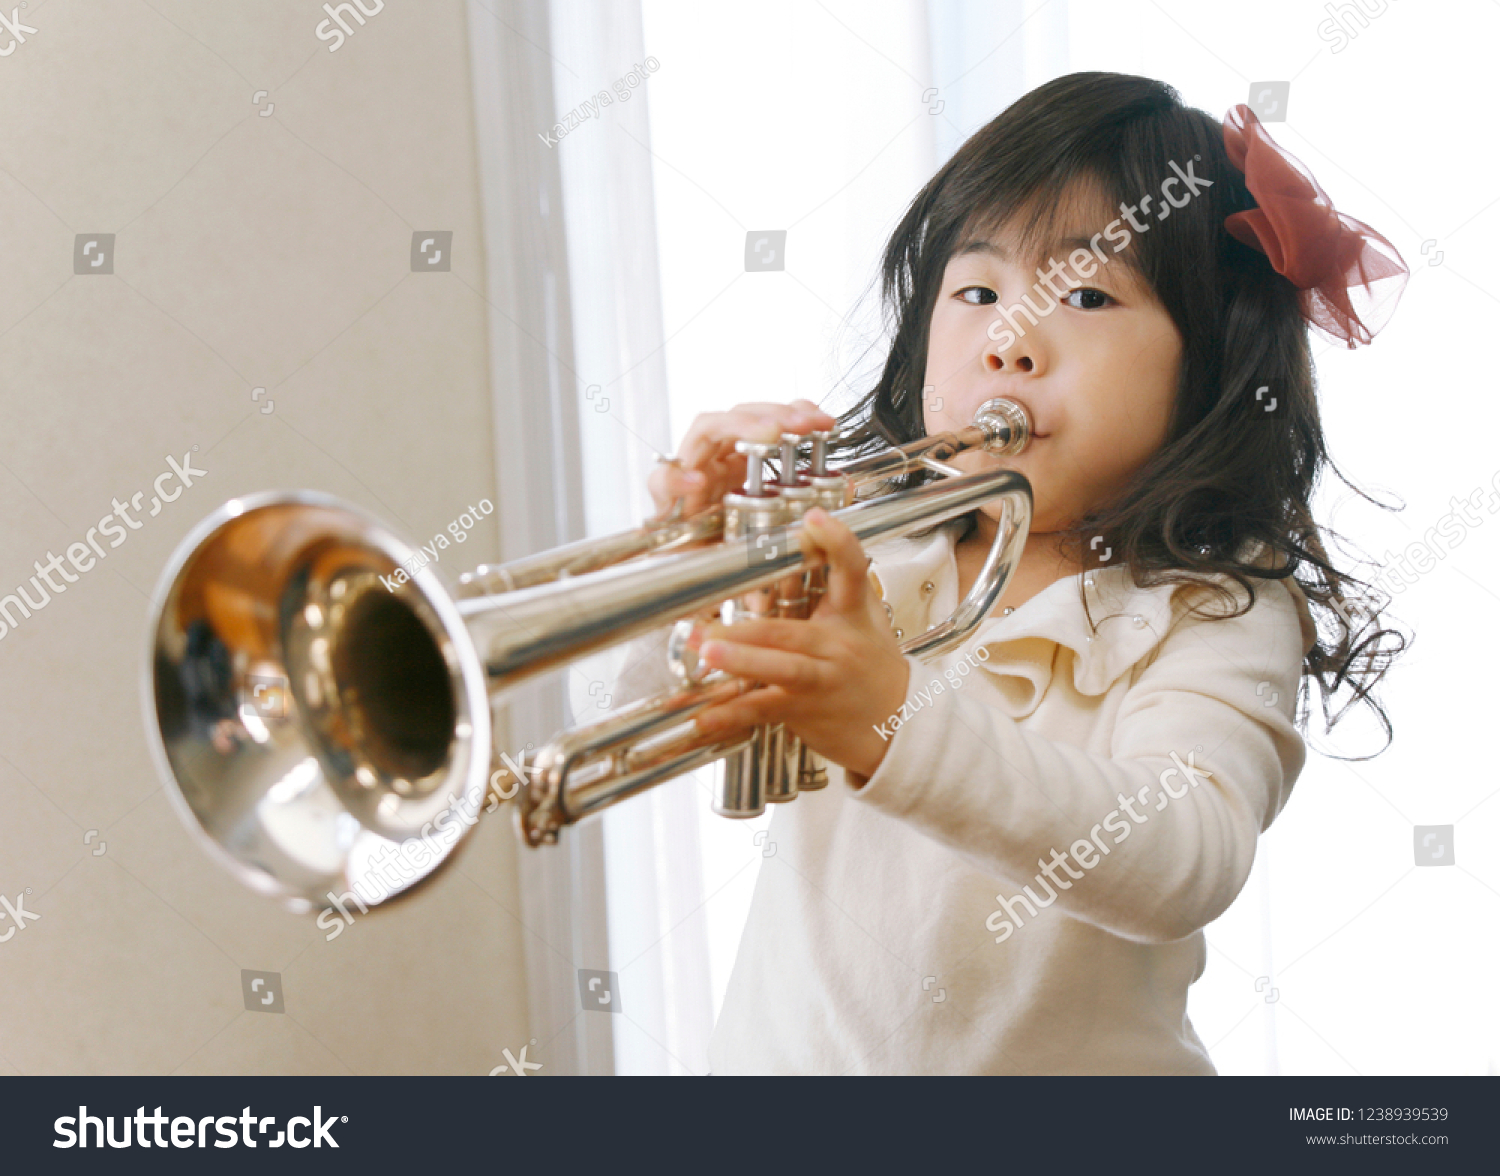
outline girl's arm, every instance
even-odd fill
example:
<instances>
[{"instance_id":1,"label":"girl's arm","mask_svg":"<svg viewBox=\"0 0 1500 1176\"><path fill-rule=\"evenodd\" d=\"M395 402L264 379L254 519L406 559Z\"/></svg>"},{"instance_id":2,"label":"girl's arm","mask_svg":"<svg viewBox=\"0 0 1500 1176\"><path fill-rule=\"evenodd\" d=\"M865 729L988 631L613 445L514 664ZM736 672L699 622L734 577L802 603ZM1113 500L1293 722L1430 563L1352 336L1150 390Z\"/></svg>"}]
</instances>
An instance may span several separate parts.
<instances>
[{"instance_id":1,"label":"girl's arm","mask_svg":"<svg viewBox=\"0 0 1500 1176\"><path fill-rule=\"evenodd\" d=\"M784 722L815 749L843 767L856 799L910 823L1000 882L1008 899L1028 883L1039 896L1038 874L1051 880L1061 910L1134 941L1165 942L1191 935L1225 910L1248 878L1258 835L1280 810L1306 756L1292 718L1303 655L1298 611L1287 587L1273 580L1260 587L1256 606L1240 618L1211 620L1182 615L1122 701L1106 755L1038 735L980 699L979 683L931 697L887 742L877 732L908 696L908 683L926 683L933 671L914 659L903 658L869 591L863 554L848 528L810 511L804 541L820 545L829 563L829 593L811 621L769 620L710 630L700 649L708 663L769 685L702 715L698 725L721 733L763 722Z\"/></svg>"},{"instance_id":2,"label":"girl's arm","mask_svg":"<svg viewBox=\"0 0 1500 1176\"><path fill-rule=\"evenodd\" d=\"M1285 585L1272 581L1258 591L1257 605L1240 618L1212 621L1186 616L1173 628L1120 706L1107 756L1037 735L963 688L935 697L894 734L878 768L856 793L858 800L911 823L976 867L1008 883L1001 898L1010 899L1024 884L1043 896L1037 875L1052 879L1061 910L1131 940L1161 943L1190 935L1225 911L1249 876L1258 837L1282 808L1306 756L1292 717L1302 660L1302 639L1295 605ZM914 682L931 678L931 670L913 661Z\"/></svg>"}]
</instances>

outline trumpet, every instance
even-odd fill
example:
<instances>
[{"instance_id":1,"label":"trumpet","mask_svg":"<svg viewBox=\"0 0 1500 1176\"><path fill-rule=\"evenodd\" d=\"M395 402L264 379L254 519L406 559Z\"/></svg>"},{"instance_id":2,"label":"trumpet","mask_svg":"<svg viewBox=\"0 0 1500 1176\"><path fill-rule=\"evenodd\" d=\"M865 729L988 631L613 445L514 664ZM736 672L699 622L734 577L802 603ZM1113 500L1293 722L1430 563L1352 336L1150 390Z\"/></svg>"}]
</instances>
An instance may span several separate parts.
<instances>
[{"instance_id":1,"label":"trumpet","mask_svg":"<svg viewBox=\"0 0 1500 1176\"><path fill-rule=\"evenodd\" d=\"M830 469L826 433L784 437L780 446L738 442L749 460L746 485L717 505L685 517L680 505L632 531L465 573L451 594L413 545L360 509L322 493L265 491L230 500L196 526L177 547L156 587L148 632L143 704L151 753L175 810L201 845L243 883L301 913L374 876L396 852L401 883L372 886L388 897L411 890L449 857L493 788L510 799L521 839L531 847L555 843L561 829L664 781L722 759L726 763L714 809L726 816L750 816L827 783L826 765L788 730L767 727L731 740L700 735L694 716L756 685L698 665L686 639L692 613L717 605L728 623L759 616L809 617L822 591L824 569L805 566L800 518L815 505L831 511L865 544L937 525L999 498L1002 520L980 574L951 617L901 644L902 653L930 660L959 645L992 610L1021 556L1032 514L1031 484L1013 469L964 474L947 463L958 453L1017 454L1031 441L1031 423L1020 404L1000 397L983 403L970 424ZM492 713L506 694L549 671L674 622L667 655L678 685L586 727L566 731L537 753L529 773L495 754ZM943 475L913 490L870 494L884 483L923 470Z\"/></svg>"}]
</instances>

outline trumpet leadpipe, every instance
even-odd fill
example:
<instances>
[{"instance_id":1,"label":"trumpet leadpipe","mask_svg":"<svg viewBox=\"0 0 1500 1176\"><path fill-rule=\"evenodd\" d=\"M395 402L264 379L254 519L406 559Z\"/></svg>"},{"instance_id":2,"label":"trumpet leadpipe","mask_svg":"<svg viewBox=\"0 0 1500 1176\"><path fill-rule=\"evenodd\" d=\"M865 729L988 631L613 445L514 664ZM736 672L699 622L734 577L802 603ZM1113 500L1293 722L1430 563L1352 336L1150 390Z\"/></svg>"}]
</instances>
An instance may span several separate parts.
<instances>
[{"instance_id":1,"label":"trumpet leadpipe","mask_svg":"<svg viewBox=\"0 0 1500 1176\"><path fill-rule=\"evenodd\" d=\"M506 689L571 661L659 627L666 621L770 585L803 565L800 523L788 523L776 543L727 543L696 551L646 558L577 579L459 601L456 608L473 637L492 689ZM891 538L971 512L998 496L1030 490L1024 476L1010 470L993 470L932 483L898 495L857 504L833 513L863 544Z\"/></svg>"},{"instance_id":2,"label":"trumpet leadpipe","mask_svg":"<svg viewBox=\"0 0 1500 1176\"><path fill-rule=\"evenodd\" d=\"M893 480L926 468L929 461L945 462L965 451L981 449L995 456L1013 455L1022 452L1031 440L1030 420L1024 410L1014 402L1003 398L995 398L982 404L976 414L974 423L956 431L940 433L851 462L840 467L840 472L858 484Z\"/></svg>"}]
</instances>

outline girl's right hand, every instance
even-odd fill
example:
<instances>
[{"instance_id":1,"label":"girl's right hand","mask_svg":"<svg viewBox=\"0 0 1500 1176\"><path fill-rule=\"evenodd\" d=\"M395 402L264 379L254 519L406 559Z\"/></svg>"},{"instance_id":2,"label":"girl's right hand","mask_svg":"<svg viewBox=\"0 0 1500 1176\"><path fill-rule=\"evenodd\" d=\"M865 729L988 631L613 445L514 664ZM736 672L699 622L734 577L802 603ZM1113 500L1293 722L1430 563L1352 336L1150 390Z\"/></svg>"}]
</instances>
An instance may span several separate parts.
<instances>
[{"instance_id":1,"label":"girl's right hand","mask_svg":"<svg viewBox=\"0 0 1500 1176\"><path fill-rule=\"evenodd\" d=\"M740 488L746 477L747 458L735 451L736 440L777 443L782 433L834 429L836 419L808 400L802 399L786 404L760 402L741 404L730 411L697 415L682 443L679 455L680 464L656 464L647 481L658 515L666 513L680 497L686 516L718 503L727 494Z\"/></svg>"}]
</instances>

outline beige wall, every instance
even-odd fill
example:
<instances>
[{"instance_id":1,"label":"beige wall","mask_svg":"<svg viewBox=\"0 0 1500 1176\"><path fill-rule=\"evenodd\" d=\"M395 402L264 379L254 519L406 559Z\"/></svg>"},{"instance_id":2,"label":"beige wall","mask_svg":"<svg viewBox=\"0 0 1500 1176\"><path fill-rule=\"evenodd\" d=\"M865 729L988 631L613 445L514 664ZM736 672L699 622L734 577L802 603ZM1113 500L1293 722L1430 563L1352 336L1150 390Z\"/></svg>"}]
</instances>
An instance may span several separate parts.
<instances>
[{"instance_id":1,"label":"beige wall","mask_svg":"<svg viewBox=\"0 0 1500 1176\"><path fill-rule=\"evenodd\" d=\"M186 453L208 474L42 609L0 638L0 894L41 916L0 946L0 1073L486 1073L529 1041L515 838L506 820L484 822L451 870L411 901L358 920L330 943L310 917L292 917L241 888L196 848L172 811L146 752L140 682L149 593L172 549L196 522L230 496L262 488L310 487L341 495L425 541L478 499L495 494L478 184L464 10L460 2L389 2L334 53L313 34L324 12L313 0L32 0L22 17L37 30L0 62L0 550L0 595L140 490ZM411 233L429 229L453 231L452 273L410 273ZM75 234L117 233L113 276L73 274ZM241 969L282 973L286 1014L245 1011ZM499 556L493 528L442 554L444 573Z\"/></svg>"}]
</instances>

